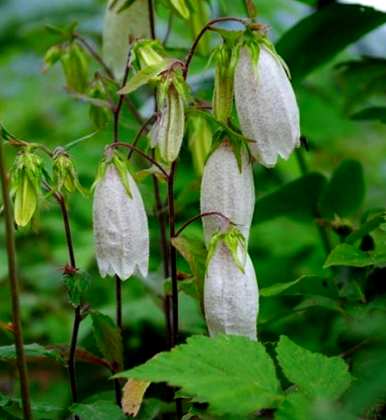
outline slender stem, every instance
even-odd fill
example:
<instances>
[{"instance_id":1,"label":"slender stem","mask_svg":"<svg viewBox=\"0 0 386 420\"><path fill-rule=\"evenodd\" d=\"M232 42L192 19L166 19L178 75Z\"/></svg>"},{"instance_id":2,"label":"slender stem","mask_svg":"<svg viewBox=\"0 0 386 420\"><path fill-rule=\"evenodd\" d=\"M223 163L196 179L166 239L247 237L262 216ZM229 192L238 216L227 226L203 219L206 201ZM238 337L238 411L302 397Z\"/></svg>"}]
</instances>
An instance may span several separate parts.
<instances>
[{"instance_id":1,"label":"slender stem","mask_svg":"<svg viewBox=\"0 0 386 420\"><path fill-rule=\"evenodd\" d=\"M139 130L134 138L132 143L130 143L134 146L136 146L138 142L147 129L148 125L149 125L155 120L156 116L156 114L154 114L146 120L144 121ZM128 154L128 158L126 159L130 160L134 151L135 150L131 149Z\"/></svg>"},{"instance_id":2,"label":"slender stem","mask_svg":"<svg viewBox=\"0 0 386 420\"><path fill-rule=\"evenodd\" d=\"M168 198L169 220L169 236L170 240L169 247L170 270L172 287L171 306L171 317L172 321L171 326L171 348L178 344L179 326L179 302L178 295L177 272L177 266L176 261L177 257L175 248L172 244L172 240L175 236L175 217L174 194L174 182L176 170L176 161L174 161L171 166L170 174L168 178ZM176 398L176 413L177 419L182 419L183 413L182 406L182 402L180 398Z\"/></svg>"},{"instance_id":3,"label":"slender stem","mask_svg":"<svg viewBox=\"0 0 386 420\"><path fill-rule=\"evenodd\" d=\"M32 419L32 415L29 388L29 384L26 360L25 361L23 334L21 321L19 295L19 285L17 276L16 257L16 251L12 209L9 193L9 186L7 172L5 166L5 159L3 153L3 141L0 134L0 172L2 188L5 227L6 241L6 245L8 260L8 267L12 304L12 316L15 339L15 343L17 359L17 364L20 380L20 386L24 418L28 420Z\"/></svg>"},{"instance_id":4,"label":"slender stem","mask_svg":"<svg viewBox=\"0 0 386 420\"><path fill-rule=\"evenodd\" d=\"M151 37L152 39L156 39L155 28L154 9L152 0L148 0L148 4L149 20L150 31Z\"/></svg>"},{"instance_id":5,"label":"slender stem","mask_svg":"<svg viewBox=\"0 0 386 420\"><path fill-rule=\"evenodd\" d=\"M169 233L170 241L169 248L170 266L170 270L172 286L172 322L173 328L172 343L171 341L172 347L177 344L179 327L178 298L177 272L176 261L176 251L175 247L171 244L171 239L175 237L175 217L174 194L174 182L176 167L176 162L173 162L171 168L170 174L168 180L168 198L169 220Z\"/></svg>"},{"instance_id":6,"label":"slender stem","mask_svg":"<svg viewBox=\"0 0 386 420\"><path fill-rule=\"evenodd\" d=\"M167 30L164 37L163 41L162 42L164 46L167 42L171 33L172 26L173 22L173 19L174 15L172 10L169 14L167 26Z\"/></svg>"},{"instance_id":7,"label":"slender stem","mask_svg":"<svg viewBox=\"0 0 386 420\"><path fill-rule=\"evenodd\" d=\"M317 223L317 227L320 238L324 249L327 255L331 252L332 248L331 242L328 233L327 229L319 223ZM303 176L310 172L309 171L306 160L305 160L302 149L298 148L295 152L300 172ZM318 209L314 208L313 213L315 219L319 219L320 215Z\"/></svg>"},{"instance_id":8,"label":"slender stem","mask_svg":"<svg viewBox=\"0 0 386 420\"><path fill-rule=\"evenodd\" d=\"M81 306L77 305L74 309L74 318L71 338L69 355L67 363L73 403L78 402L78 393L76 375L76 352L79 327L82 320L81 313ZM61 211L65 233L67 247L70 267L69 273L75 273L77 270L74 250L70 223L66 204L63 195L55 191L54 196L58 203ZM75 416L75 420L79 420L79 416Z\"/></svg>"},{"instance_id":9,"label":"slender stem","mask_svg":"<svg viewBox=\"0 0 386 420\"><path fill-rule=\"evenodd\" d=\"M122 339L123 328L122 317L122 282L119 276L116 273L115 278L116 309L116 323L119 330ZM116 144L118 143L119 133L119 122L121 114L122 106L125 100L125 96L120 94L117 106L113 109L113 143ZM121 387L119 379L115 379L114 381L115 397L117 405L121 406L121 400L122 396ZM127 82L130 69L131 51L129 48L124 74L121 85L122 88Z\"/></svg>"},{"instance_id":10,"label":"slender stem","mask_svg":"<svg viewBox=\"0 0 386 420\"><path fill-rule=\"evenodd\" d=\"M82 35L78 33L73 33L74 37L81 43L90 54L101 66L107 75L112 79L114 79L114 75L112 71L109 66L105 63L103 59L100 55L94 48Z\"/></svg>"},{"instance_id":11,"label":"slender stem","mask_svg":"<svg viewBox=\"0 0 386 420\"><path fill-rule=\"evenodd\" d=\"M122 106L125 99L125 95L120 95L119 98L118 103L114 110L113 111L113 140L114 142L118 142L119 132L119 121L121 113ZM121 86L122 87L126 84L128 77L130 68L131 50L130 50L128 54L125 70Z\"/></svg>"},{"instance_id":12,"label":"slender stem","mask_svg":"<svg viewBox=\"0 0 386 420\"><path fill-rule=\"evenodd\" d=\"M232 21L240 23L244 25L246 24L246 21L240 18L232 17L220 17L212 20L207 23L202 29L199 33L194 41L190 50L188 53L183 71L184 80L185 78L186 80L189 69L190 64L196 49L201 39L207 30L210 30L212 25L216 24L221 22Z\"/></svg>"},{"instance_id":13,"label":"slender stem","mask_svg":"<svg viewBox=\"0 0 386 420\"><path fill-rule=\"evenodd\" d=\"M159 169L162 174L168 179L169 175L165 170L156 160L145 153L140 149L130 144L118 141L112 144L111 147L125 147L134 151L143 157Z\"/></svg>"},{"instance_id":14,"label":"slender stem","mask_svg":"<svg viewBox=\"0 0 386 420\"><path fill-rule=\"evenodd\" d=\"M181 226L176 232L174 238L178 237L186 228L197 220L210 216L218 216L222 218L227 222L231 224L234 224L228 217L219 212L215 211L210 211L212 212L206 212L195 216L190 219Z\"/></svg>"}]
</instances>

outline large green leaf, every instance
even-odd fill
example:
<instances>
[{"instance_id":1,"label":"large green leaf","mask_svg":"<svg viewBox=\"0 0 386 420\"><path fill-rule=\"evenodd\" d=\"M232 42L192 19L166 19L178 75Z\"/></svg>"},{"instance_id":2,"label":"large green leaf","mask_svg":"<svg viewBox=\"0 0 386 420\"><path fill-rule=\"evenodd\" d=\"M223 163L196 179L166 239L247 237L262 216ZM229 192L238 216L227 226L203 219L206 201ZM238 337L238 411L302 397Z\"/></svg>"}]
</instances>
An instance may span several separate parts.
<instances>
[{"instance_id":1,"label":"large green leaf","mask_svg":"<svg viewBox=\"0 0 386 420\"><path fill-rule=\"evenodd\" d=\"M110 317L94 310L91 314L94 332L94 336L98 347L103 356L108 360L116 364L118 369L123 366L123 351L121 333Z\"/></svg>"},{"instance_id":2,"label":"large green leaf","mask_svg":"<svg viewBox=\"0 0 386 420\"><path fill-rule=\"evenodd\" d=\"M274 365L261 343L255 342L243 337L221 335L214 338L199 336L190 337L187 342L174 348L171 352L159 354L144 364L133 369L120 373L115 377L120 377L140 379L156 382L166 382L172 385L180 387L182 392L193 397L195 401L209 403L212 410L219 413L243 416L260 409L274 407L281 396L279 383L276 377Z\"/></svg>"},{"instance_id":3,"label":"large green leaf","mask_svg":"<svg viewBox=\"0 0 386 420\"><path fill-rule=\"evenodd\" d=\"M332 4L321 9L303 19L282 36L276 46L279 53L289 65L293 80L299 81L321 65L329 61L338 53L370 31L386 22L386 14L369 7L365 7L358 5Z\"/></svg>"},{"instance_id":4,"label":"large green leaf","mask_svg":"<svg viewBox=\"0 0 386 420\"><path fill-rule=\"evenodd\" d=\"M276 350L279 363L285 375L292 383L296 384L303 393L311 398L322 398L334 400L339 398L347 389L351 382L351 376L348 370L348 366L341 357L327 357L321 354L311 352L296 344L285 336L281 336L278 344Z\"/></svg>"},{"instance_id":5,"label":"large green leaf","mask_svg":"<svg viewBox=\"0 0 386 420\"><path fill-rule=\"evenodd\" d=\"M336 215L343 217L349 216L359 209L364 199L365 193L365 186L362 166L358 161L352 160L345 160L338 166L334 172L321 197L319 206L322 217L332 218Z\"/></svg>"},{"instance_id":6,"label":"large green leaf","mask_svg":"<svg viewBox=\"0 0 386 420\"><path fill-rule=\"evenodd\" d=\"M256 202L254 214L254 223L260 223L281 216L286 216L301 221L308 222L314 218L315 212L320 195L326 183L325 177L318 173L310 173L284 185L277 190L260 198Z\"/></svg>"}]
</instances>

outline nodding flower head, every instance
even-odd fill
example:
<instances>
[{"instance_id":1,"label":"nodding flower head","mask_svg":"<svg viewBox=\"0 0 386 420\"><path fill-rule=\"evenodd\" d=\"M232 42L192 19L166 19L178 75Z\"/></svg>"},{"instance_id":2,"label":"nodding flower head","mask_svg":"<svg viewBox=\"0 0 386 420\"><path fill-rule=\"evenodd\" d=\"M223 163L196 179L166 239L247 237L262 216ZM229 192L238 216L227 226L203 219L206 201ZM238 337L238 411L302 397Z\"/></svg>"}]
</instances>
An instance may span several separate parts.
<instances>
[{"instance_id":1,"label":"nodding flower head","mask_svg":"<svg viewBox=\"0 0 386 420\"><path fill-rule=\"evenodd\" d=\"M279 156L285 159L289 157L291 153L300 143L299 112L295 95L287 74L284 63L266 40L257 48L257 53L247 46L241 48L235 72L234 87L235 101L241 129L245 137L251 140L250 149L254 157L264 166L271 167L275 165Z\"/></svg>"},{"instance_id":2,"label":"nodding flower head","mask_svg":"<svg viewBox=\"0 0 386 420\"><path fill-rule=\"evenodd\" d=\"M117 155L113 154L113 157L104 162L95 187L93 206L93 222L97 262L101 277L118 275L123 281L132 276L135 272L139 272L145 277L148 271L149 247L149 240L148 223L143 201L138 188L133 178Z\"/></svg>"},{"instance_id":3,"label":"nodding flower head","mask_svg":"<svg viewBox=\"0 0 386 420\"><path fill-rule=\"evenodd\" d=\"M201 213L214 212L221 213L233 222L244 236L246 240L248 240L255 202L255 195L251 162L244 148L241 152L241 164L240 166L230 144L224 141L210 156L204 168L204 172L201 185ZM213 234L221 230L224 223L224 219L216 215L204 217L203 222L205 238L207 245Z\"/></svg>"}]
</instances>

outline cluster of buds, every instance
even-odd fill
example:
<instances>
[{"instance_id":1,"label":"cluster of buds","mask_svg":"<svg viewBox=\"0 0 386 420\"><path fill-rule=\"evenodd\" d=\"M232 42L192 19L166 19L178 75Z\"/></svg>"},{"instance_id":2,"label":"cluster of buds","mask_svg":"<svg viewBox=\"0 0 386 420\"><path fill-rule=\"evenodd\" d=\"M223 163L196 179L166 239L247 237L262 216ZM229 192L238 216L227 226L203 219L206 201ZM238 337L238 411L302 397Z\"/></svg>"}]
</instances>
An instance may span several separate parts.
<instances>
[{"instance_id":1,"label":"cluster of buds","mask_svg":"<svg viewBox=\"0 0 386 420\"><path fill-rule=\"evenodd\" d=\"M258 292L255 272L247 251L247 245L255 201L255 195L251 162L247 153L243 148L240 165L229 143L224 142L212 154L205 165L201 188L201 210L202 214L213 212L220 213L223 217L214 214L203 218L205 240L208 248L208 259L204 290L204 305L206 318L210 335L225 334L243 335L256 340L256 328L258 305Z\"/></svg>"},{"instance_id":2,"label":"cluster of buds","mask_svg":"<svg viewBox=\"0 0 386 420\"><path fill-rule=\"evenodd\" d=\"M164 57L164 52L159 42L151 40L142 40L135 43L132 49L132 60L134 65L140 69L118 93L125 94L131 92L146 83L152 83L156 89L156 96L158 112L156 120L150 132L151 146L156 148L158 156L162 163L169 165L177 159L181 148L185 129L185 105L189 96L189 89L184 79L182 70L184 65L181 61Z\"/></svg>"},{"instance_id":3,"label":"cluster of buds","mask_svg":"<svg viewBox=\"0 0 386 420\"><path fill-rule=\"evenodd\" d=\"M106 156L99 169L95 187L93 206L93 223L96 248L96 255L99 271L102 277L118 275L121 280L126 280L136 272L146 276L148 271L149 247L149 237L147 217L142 198L138 188L125 163L117 153L107 148Z\"/></svg>"},{"instance_id":4,"label":"cluster of buds","mask_svg":"<svg viewBox=\"0 0 386 420\"><path fill-rule=\"evenodd\" d=\"M83 189L80 184L78 178L76 170L73 162L64 148L58 146L53 153L53 187L54 191L60 192L65 191L71 193L77 190L82 193L84 193Z\"/></svg>"}]
</instances>

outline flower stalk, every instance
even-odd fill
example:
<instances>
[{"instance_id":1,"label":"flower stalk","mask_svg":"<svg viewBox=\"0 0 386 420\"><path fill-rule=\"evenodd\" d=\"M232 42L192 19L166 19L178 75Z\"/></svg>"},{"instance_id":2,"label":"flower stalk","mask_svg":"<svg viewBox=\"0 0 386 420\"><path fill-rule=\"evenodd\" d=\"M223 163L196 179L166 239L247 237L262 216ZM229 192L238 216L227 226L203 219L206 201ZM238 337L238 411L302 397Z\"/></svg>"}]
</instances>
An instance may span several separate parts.
<instances>
[{"instance_id":1,"label":"flower stalk","mask_svg":"<svg viewBox=\"0 0 386 420\"><path fill-rule=\"evenodd\" d=\"M6 245L8 260L8 269L12 303L12 316L16 350L17 364L19 374L22 403L24 418L28 420L32 419L32 413L29 388L29 383L26 360L24 350L24 344L22 327L20 310L19 285L17 274L15 238L11 202L9 192L9 185L7 171L5 167L5 160L3 150L3 140L0 131L0 172L3 200L6 241Z\"/></svg>"}]
</instances>

